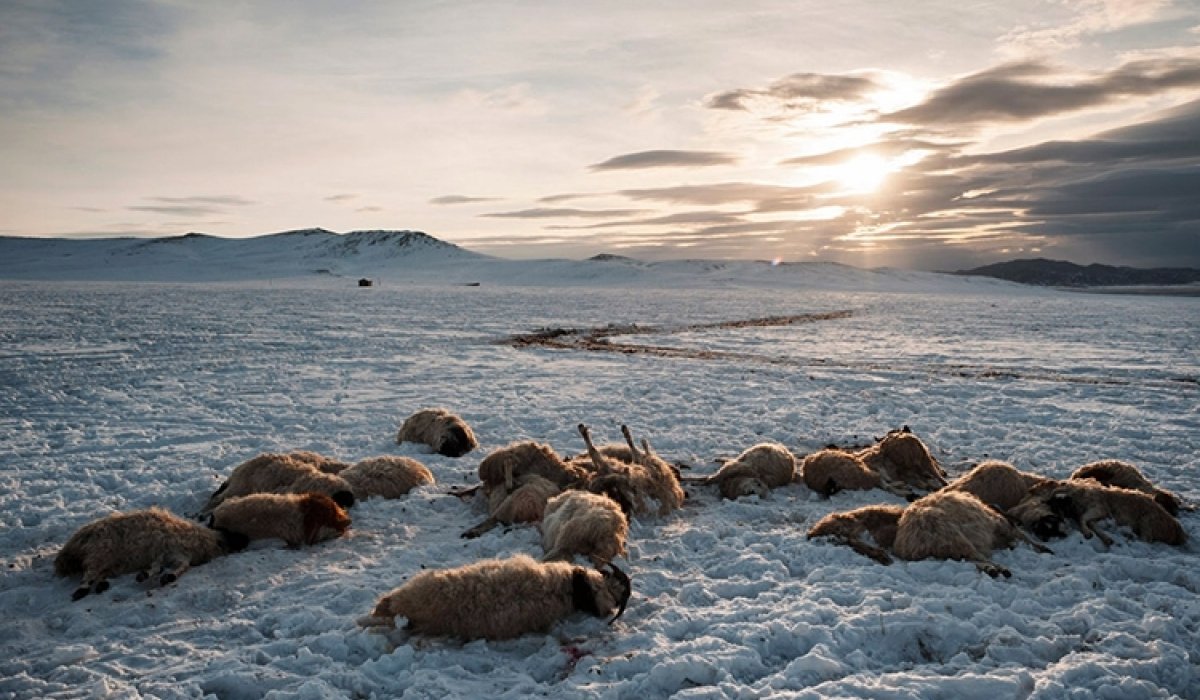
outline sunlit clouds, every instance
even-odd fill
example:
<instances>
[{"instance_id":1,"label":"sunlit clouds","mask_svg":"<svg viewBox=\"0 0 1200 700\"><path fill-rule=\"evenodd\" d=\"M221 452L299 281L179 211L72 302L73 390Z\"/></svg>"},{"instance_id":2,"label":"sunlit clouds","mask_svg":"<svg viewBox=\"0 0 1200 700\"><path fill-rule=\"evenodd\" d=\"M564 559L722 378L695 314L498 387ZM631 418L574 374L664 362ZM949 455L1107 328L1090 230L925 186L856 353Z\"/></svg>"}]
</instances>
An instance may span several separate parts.
<instances>
[{"instance_id":1,"label":"sunlit clouds","mask_svg":"<svg viewBox=\"0 0 1200 700\"><path fill-rule=\"evenodd\" d=\"M809 260L946 269L1032 255L1129 265L1200 265L1200 6L1180 0L1019 0L985 3L776 2L659 4L359 3L344 7L274 3L239 5L116 1L104 7L71 0L55 4L5 4L0 9L0 234L33 236L176 235L190 231L237 237L317 226L333 229L417 229L481 252L514 257L585 257L607 251L651 260L677 257Z\"/></svg>"}]
</instances>

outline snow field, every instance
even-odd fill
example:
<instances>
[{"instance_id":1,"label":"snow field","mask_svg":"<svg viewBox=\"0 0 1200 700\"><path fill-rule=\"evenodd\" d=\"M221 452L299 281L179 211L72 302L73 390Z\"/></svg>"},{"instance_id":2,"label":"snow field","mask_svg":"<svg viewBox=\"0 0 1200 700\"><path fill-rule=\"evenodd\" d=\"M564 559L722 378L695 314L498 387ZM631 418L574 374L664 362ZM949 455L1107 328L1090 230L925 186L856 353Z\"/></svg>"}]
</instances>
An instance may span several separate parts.
<instances>
[{"instance_id":1,"label":"snow field","mask_svg":"<svg viewBox=\"0 0 1200 700\"><path fill-rule=\"evenodd\" d=\"M675 516L633 522L629 540L634 596L617 624L575 616L549 634L496 643L392 638L359 630L353 622L414 571L522 552L541 556L533 528L498 529L469 542L458 535L483 517L481 506L444 493L474 480L479 458L514 439L538 439L567 454L584 450L574 426L586 421L599 442L618 441L621 422L700 475L757 441L777 440L800 456L829 442L860 443L907 423L954 475L989 456L1058 478L1094 458L1135 461L1157 483L1197 503L1196 456L1200 451L1200 306L1195 299L1013 293L986 283L970 294L957 279L944 290L901 293L801 290L563 288L391 286L361 290L317 283L197 285L0 283L0 603L8 632L0 643L0 697L280 698L473 696L656 697L1117 698L1200 697L1200 574L1193 542L1179 549L1118 537L1112 551L1074 534L1042 556L1023 546L994 555L1014 576L997 582L961 562L898 562L886 568L837 545L804 539L807 528L827 512L898 499L881 491L838 494L828 501L794 483L764 500L722 501L714 488L689 485L690 502ZM415 455L439 480L399 500L360 503L348 538L297 551L269 541L189 571L172 587L150 590L123 576L104 594L71 603L74 582L53 577L52 556L77 527L108 512L160 505L179 513L194 512L234 465L264 450L311 449L347 460L388 453ZM619 337L612 341L726 350L768 360L702 360L508 347L504 337L542 327L587 328L625 322L663 327L845 309L851 317L794 326ZM482 447L457 461L392 442L398 425L412 410L447 405L471 422ZM1194 540L1196 514L1181 519Z\"/></svg>"}]
</instances>

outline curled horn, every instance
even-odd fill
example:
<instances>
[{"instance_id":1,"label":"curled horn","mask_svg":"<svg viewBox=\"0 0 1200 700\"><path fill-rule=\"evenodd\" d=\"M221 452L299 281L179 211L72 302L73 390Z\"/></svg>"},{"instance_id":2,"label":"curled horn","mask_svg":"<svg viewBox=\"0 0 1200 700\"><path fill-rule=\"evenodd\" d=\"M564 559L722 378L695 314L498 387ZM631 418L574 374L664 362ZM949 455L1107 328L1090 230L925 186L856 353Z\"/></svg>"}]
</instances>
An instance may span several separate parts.
<instances>
[{"instance_id":1,"label":"curled horn","mask_svg":"<svg viewBox=\"0 0 1200 700\"><path fill-rule=\"evenodd\" d=\"M613 624L617 619L621 617L625 610L632 592L631 582L629 576L614 564L610 562L607 565L611 571L601 571L606 578L610 576L616 578L623 589L623 594L619 602L619 606L617 611L613 618L609 620L609 625Z\"/></svg>"}]
</instances>

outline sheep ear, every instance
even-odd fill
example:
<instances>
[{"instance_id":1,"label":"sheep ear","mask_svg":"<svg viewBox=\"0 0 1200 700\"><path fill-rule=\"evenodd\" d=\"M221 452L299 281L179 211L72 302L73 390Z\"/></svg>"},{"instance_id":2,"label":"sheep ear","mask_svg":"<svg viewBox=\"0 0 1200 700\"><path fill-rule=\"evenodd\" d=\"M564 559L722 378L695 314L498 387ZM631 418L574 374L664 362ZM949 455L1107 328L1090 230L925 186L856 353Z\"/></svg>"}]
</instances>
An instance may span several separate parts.
<instances>
[{"instance_id":1,"label":"sheep ear","mask_svg":"<svg viewBox=\"0 0 1200 700\"><path fill-rule=\"evenodd\" d=\"M610 625L623 615L628 603L632 590L631 581L628 575L611 562L607 566L610 568L611 572L603 572L604 578L616 578L620 587L621 592L618 603L618 609L615 615L608 623Z\"/></svg>"}]
</instances>

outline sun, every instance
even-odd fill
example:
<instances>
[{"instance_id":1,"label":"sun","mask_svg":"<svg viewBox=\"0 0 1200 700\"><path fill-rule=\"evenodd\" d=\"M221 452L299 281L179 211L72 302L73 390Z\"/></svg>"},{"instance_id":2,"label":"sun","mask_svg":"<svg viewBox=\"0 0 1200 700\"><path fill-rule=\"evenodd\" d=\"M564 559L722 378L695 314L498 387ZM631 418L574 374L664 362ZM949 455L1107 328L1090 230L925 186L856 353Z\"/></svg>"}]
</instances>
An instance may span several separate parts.
<instances>
[{"instance_id":1,"label":"sun","mask_svg":"<svg viewBox=\"0 0 1200 700\"><path fill-rule=\"evenodd\" d=\"M876 191L882 184L892 169L891 164L885 159L875 155L867 154L861 154L833 167L833 180L840 184L846 193L856 193L863 194Z\"/></svg>"}]
</instances>

